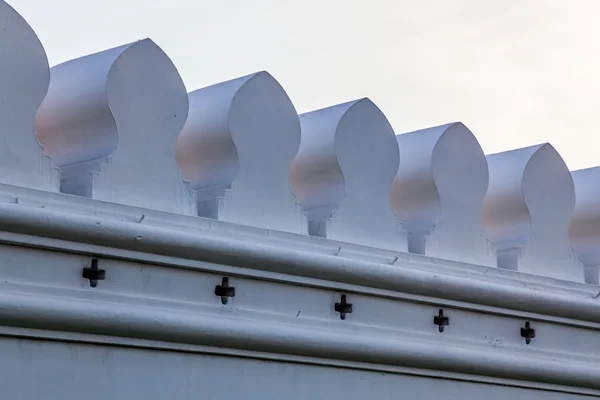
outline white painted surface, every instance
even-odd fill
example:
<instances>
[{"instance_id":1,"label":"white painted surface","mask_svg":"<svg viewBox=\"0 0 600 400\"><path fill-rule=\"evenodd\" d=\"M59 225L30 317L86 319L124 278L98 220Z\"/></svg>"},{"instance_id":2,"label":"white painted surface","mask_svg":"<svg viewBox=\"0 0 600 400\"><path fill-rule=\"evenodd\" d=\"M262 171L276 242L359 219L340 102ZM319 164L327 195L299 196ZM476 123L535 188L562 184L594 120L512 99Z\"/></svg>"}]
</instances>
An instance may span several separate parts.
<instances>
[{"instance_id":1,"label":"white painted surface","mask_svg":"<svg viewBox=\"0 0 600 400\"><path fill-rule=\"evenodd\" d=\"M290 188L289 177L290 166L300 144L300 126L295 109L284 90L274 78L265 71L200 89L190 93L190 115L177 141L177 159L186 179L198 195L198 215L246 225L297 233L306 233L305 217Z\"/></svg>"},{"instance_id":2,"label":"white painted surface","mask_svg":"<svg viewBox=\"0 0 600 400\"><path fill-rule=\"evenodd\" d=\"M600 393L599 287L583 284L583 269L572 253L567 232L574 207L570 239L583 263L596 241L596 175L575 173L575 184L558 153L548 144L485 157L471 132L459 122L396 137L384 114L367 98L298 116L283 88L265 71L187 93L176 69L163 51L148 39L73 60L53 68L49 91L36 118L36 133L63 176L62 194L37 163L13 163L0 171L0 189L0 388L11 398L76 398L85 392L88 398L183 398L237 396L252 398L396 398L396 386L415 398L563 399ZM23 114L1 107L9 126L32 121L48 82L44 51L19 16L0 2L1 23L23 34L18 41L0 41L16 57L20 46L32 59L6 66L22 80L21 70L31 74L31 86L21 94L0 74L0 89ZM43 158L39 144L2 130L5 151ZM428 236L420 255L407 253L407 242L391 204L410 232ZM95 257L107 276L93 288L81 273ZM485 226L499 258L500 270L490 261L479 217L482 199ZM224 304L214 290L226 276L237 293ZM344 294L353 308L342 321L337 305ZM442 309L449 320L442 333L433 319ZM527 322L537 331L528 343L521 330ZM403 165L399 152L408 153Z\"/></svg>"},{"instance_id":3,"label":"white painted surface","mask_svg":"<svg viewBox=\"0 0 600 400\"><path fill-rule=\"evenodd\" d=\"M561 157L550 144L543 144L488 156L490 183L483 210L483 221L493 245L497 248L498 263L500 267L517 270L523 272L579 282L584 282L584 271L572 251L568 236L569 225L575 204L575 193L573 179Z\"/></svg>"},{"instance_id":4,"label":"white painted surface","mask_svg":"<svg viewBox=\"0 0 600 400\"><path fill-rule=\"evenodd\" d=\"M493 153L547 141L552 142L571 168L581 169L598 165L597 147L600 142L594 134L598 104L600 56L595 38L600 36L596 16L600 14L600 3L593 0L576 2L529 0L509 8L504 0L475 1L463 0L438 1L386 0L374 2L334 0L305 0L301 2L250 2L243 0L204 2L181 0L148 3L141 0L107 0L96 2L8 0L35 28L46 48L52 65L91 51L133 41L141 35L153 37L175 61L188 88L202 87L265 68L275 74L301 112L324 107L363 95L373 95L397 132L407 132L460 119L473 129L486 152ZM210 38L191 51L188 38Z\"/></svg>"},{"instance_id":5,"label":"white painted surface","mask_svg":"<svg viewBox=\"0 0 600 400\"><path fill-rule=\"evenodd\" d=\"M184 85L175 67L164 52L149 39L140 41L86 56L52 67L50 88L36 118L36 132L45 152L61 170L61 188L63 192L108 201L191 215L196 214L193 197L189 188L183 181L175 159L175 141L187 117L188 99Z\"/></svg>"},{"instance_id":6,"label":"white painted surface","mask_svg":"<svg viewBox=\"0 0 600 400\"><path fill-rule=\"evenodd\" d=\"M595 167L572 172L574 182L576 198L575 210L570 226L570 240L579 260L585 267L586 282L592 284L599 285L600 255L600 167Z\"/></svg>"},{"instance_id":7,"label":"white painted surface","mask_svg":"<svg viewBox=\"0 0 600 400\"><path fill-rule=\"evenodd\" d=\"M383 113L368 99L361 99L301 115L302 137L300 148L292 166L291 179L293 189L308 215L310 229L314 235L342 241L395 250L405 251L407 247L406 239L392 211L389 196L391 185L399 164L399 153L393 130Z\"/></svg>"},{"instance_id":8,"label":"white painted surface","mask_svg":"<svg viewBox=\"0 0 600 400\"><path fill-rule=\"evenodd\" d=\"M394 209L403 226L409 233L409 250L419 254L489 266L496 266L495 256L490 248L481 218L483 200L488 189L488 168L486 158L476 139L466 126L458 122L402 134L396 136L402 157L392 188L391 197Z\"/></svg>"},{"instance_id":9,"label":"white painted surface","mask_svg":"<svg viewBox=\"0 0 600 400\"><path fill-rule=\"evenodd\" d=\"M51 167L50 160L44 156L34 134L34 117L48 89L49 81L49 69L45 51L37 36L25 20L4 1L0 1L0 52L2 59L0 63L0 182L3 183L50 191L58 191L58 172Z\"/></svg>"},{"instance_id":10,"label":"white painted surface","mask_svg":"<svg viewBox=\"0 0 600 400\"><path fill-rule=\"evenodd\" d=\"M155 400L171 399L192 400L201 396L211 399L223 398L276 400L335 399L361 400L375 396L379 399L397 399L399 392L417 399L436 399L441 397L445 400L477 399L498 400L566 400L589 399L586 396L503 386L401 374L337 368L191 353L162 351L150 352L138 349L6 338L1 338L0 347L5 362L0 363L0 383L7 399L36 400L42 398L73 399L83 397L92 400L101 400L123 398Z\"/></svg>"},{"instance_id":11,"label":"white painted surface","mask_svg":"<svg viewBox=\"0 0 600 400\"><path fill-rule=\"evenodd\" d=\"M600 390L598 360L600 356L597 335L598 324L585 323L583 314L571 313L567 319L557 319L549 315L522 313L500 308L491 313L480 304L455 303L427 296L411 297L398 292L369 291L362 285L342 289L337 282L280 281L284 273L276 281L263 272L257 277L246 276L248 269L225 272L226 265L217 266L215 271L203 271L212 264L202 262L194 268L178 268L133 260L127 261L101 257L98 266L106 270L106 278L93 289L81 275L81 267L89 265L90 255L2 246L3 258L0 273L0 319L4 322L0 334L35 337L131 346L143 345L150 356L160 349L168 348L186 351L199 346L209 347L219 354L246 352L246 357L266 356L291 362L298 359L321 365L348 366L358 370L365 364L378 371L401 368L432 376L460 374L472 381L505 380L535 388L545 385L571 386L580 390ZM214 291L224 272L230 277L230 284L236 288L236 295L224 306ZM341 293L346 293L354 310L342 322L334 307ZM442 335L432 321L441 306L451 321ZM536 330L536 338L528 345L519 333L524 321L530 321ZM572 301L585 299L584 293L572 291L570 295ZM536 302L546 302L545 291L537 291ZM523 302L526 308L533 310L534 302Z\"/></svg>"},{"instance_id":12,"label":"white painted surface","mask_svg":"<svg viewBox=\"0 0 600 400\"><path fill-rule=\"evenodd\" d=\"M32 196L32 191L21 190L16 192L21 200L17 205L12 201L0 202L0 225L4 232L2 240L18 245L29 244L34 246L87 254L98 254L113 258L125 258L186 268L207 269L235 274L238 268L246 268L267 279L281 279L288 274L299 279L298 283L315 284L311 279L324 280L348 287L363 285L383 291L380 295L389 295L386 291L438 298L511 310L515 312L526 311L563 318L571 318L575 315L581 320L599 322L597 287L523 274L511 271L459 263L348 244L338 253L341 243L325 239L294 234L281 234L271 231L195 218L126 207L120 207L83 198L55 195L62 199ZM91 208L90 202L98 207ZM146 216L140 223L141 215Z\"/></svg>"}]
</instances>

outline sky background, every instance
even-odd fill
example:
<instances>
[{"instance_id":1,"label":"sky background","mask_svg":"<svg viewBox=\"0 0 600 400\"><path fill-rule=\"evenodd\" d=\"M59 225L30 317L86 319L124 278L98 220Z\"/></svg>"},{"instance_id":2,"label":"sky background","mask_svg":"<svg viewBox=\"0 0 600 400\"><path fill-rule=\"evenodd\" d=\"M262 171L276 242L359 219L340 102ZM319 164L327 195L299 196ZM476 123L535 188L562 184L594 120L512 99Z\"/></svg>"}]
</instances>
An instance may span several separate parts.
<instances>
[{"instance_id":1,"label":"sky background","mask_svg":"<svg viewBox=\"0 0 600 400\"><path fill-rule=\"evenodd\" d=\"M487 154L544 142L552 142L572 170L599 165L597 122L600 103L600 23L600 0L343 0L210 0L7 0L26 19L44 44L51 65L147 37L153 39L174 61L189 91L262 70L268 70L285 89L300 113L368 96L383 110L397 134L460 120L473 131Z\"/></svg>"}]
</instances>

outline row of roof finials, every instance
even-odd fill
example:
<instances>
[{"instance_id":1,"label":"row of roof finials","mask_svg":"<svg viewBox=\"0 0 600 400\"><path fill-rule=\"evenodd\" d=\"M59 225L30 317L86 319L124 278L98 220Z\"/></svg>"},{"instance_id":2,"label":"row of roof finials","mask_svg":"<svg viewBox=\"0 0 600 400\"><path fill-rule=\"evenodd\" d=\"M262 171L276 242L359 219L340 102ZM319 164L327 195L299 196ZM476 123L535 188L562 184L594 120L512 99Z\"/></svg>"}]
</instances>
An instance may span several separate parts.
<instances>
[{"instance_id":1,"label":"row of roof finials","mask_svg":"<svg viewBox=\"0 0 600 400\"><path fill-rule=\"evenodd\" d=\"M0 54L0 183L88 197L99 200L301 234L319 236L352 243L513 270L577 282L597 283L600 260L600 168L570 172L552 145L544 144L486 156L471 131L459 122L396 136L384 114L367 98L299 115L281 85L265 71L189 92L168 56L149 39L78 58L49 69L45 50L28 24L9 6L0 0Z\"/></svg>"}]
</instances>

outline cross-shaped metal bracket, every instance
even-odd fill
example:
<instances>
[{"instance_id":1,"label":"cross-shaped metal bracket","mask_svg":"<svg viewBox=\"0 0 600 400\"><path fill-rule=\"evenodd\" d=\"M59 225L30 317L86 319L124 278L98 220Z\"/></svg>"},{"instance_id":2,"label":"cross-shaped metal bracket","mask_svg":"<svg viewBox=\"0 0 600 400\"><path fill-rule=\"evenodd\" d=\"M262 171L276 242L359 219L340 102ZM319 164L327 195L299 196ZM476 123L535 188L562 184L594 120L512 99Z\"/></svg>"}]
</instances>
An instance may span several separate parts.
<instances>
[{"instance_id":1,"label":"cross-shaped metal bracket","mask_svg":"<svg viewBox=\"0 0 600 400\"><path fill-rule=\"evenodd\" d=\"M352 305L351 303L347 303L346 296L345 294L341 294L341 299L339 303L335 303L334 307L335 311L340 313L340 318L341 320L345 320L346 316L346 314L351 313L352 313Z\"/></svg>"},{"instance_id":2,"label":"cross-shaped metal bracket","mask_svg":"<svg viewBox=\"0 0 600 400\"><path fill-rule=\"evenodd\" d=\"M526 321L525 326L520 329L521 335L521 337L525 338L525 340L526 344L530 344L531 340L531 339L535 338L535 329L531 328L530 323L530 322Z\"/></svg>"},{"instance_id":3,"label":"cross-shaped metal bracket","mask_svg":"<svg viewBox=\"0 0 600 400\"><path fill-rule=\"evenodd\" d=\"M443 309L439 309L438 315L434 317L433 321L436 326L437 324L439 332L442 333L444 330L444 326L450 325L449 324L449 318L444 316Z\"/></svg>"},{"instance_id":4,"label":"cross-shaped metal bracket","mask_svg":"<svg viewBox=\"0 0 600 400\"><path fill-rule=\"evenodd\" d=\"M233 297L235 297L235 287L229 286L229 280L227 277L223 277L221 285L217 285L215 288L215 295L221 297L221 303L225 305L228 302L228 298Z\"/></svg>"},{"instance_id":5,"label":"cross-shaped metal bracket","mask_svg":"<svg viewBox=\"0 0 600 400\"><path fill-rule=\"evenodd\" d=\"M83 279L88 279L92 288L96 287L99 280L105 280L105 270L98 268L98 259L93 258L90 267L83 268L82 275Z\"/></svg>"}]
</instances>

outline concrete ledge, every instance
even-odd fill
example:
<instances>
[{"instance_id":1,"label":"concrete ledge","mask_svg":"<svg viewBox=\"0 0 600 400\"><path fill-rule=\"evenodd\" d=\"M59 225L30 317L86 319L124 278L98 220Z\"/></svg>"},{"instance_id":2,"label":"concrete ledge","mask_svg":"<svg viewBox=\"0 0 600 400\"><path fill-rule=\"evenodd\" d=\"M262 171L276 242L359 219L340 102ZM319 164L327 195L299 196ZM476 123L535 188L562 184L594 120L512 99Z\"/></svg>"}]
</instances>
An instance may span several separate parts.
<instances>
[{"instance_id":1,"label":"concrete ledge","mask_svg":"<svg viewBox=\"0 0 600 400\"><path fill-rule=\"evenodd\" d=\"M284 354L389 365L544 383L600 390L600 366L591 360L570 357L560 358L547 358L475 346L459 346L437 341L410 338L405 335L390 334L375 330L370 334L348 331L344 325L339 325L340 329L318 328L296 324L275 323L232 316L196 313L164 307L147 307L102 299L92 301L75 298L4 291L0 293L0 321L7 326L133 338Z\"/></svg>"},{"instance_id":2,"label":"concrete ledge","mask_svg":"<svg viewBox=\"0 0 600 400\"><path fill-rule=\"evenodd\" d=\"M505 282L496 282L494 278L445 275L440 273L414 269L406 261L391 265L316 253L243 240L238 240L199 231L192 232L63 212L42 208L29 207L13 203L0 203L0 229L10 232L52 238L142 252L293 275L432 297L591 322L600 323L600 301L598 294L578 293L561 293L557 291L536 290L525 285L512 285Z\"/></svg>"}]
</instances>

